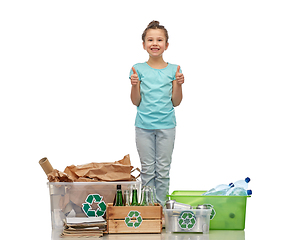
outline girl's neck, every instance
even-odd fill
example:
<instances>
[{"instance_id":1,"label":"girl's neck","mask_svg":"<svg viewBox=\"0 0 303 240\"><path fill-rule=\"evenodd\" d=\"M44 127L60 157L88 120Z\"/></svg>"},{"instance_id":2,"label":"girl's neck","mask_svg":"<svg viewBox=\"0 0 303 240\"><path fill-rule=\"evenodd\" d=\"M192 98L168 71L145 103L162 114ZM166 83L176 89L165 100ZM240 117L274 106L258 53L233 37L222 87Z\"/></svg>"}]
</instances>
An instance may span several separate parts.
<instances>
[{"instance_id":1,"label":"girl's neck","mask_svg":"<svg viewBox=\"0 0 303 240\"><path fill-rule=\"evenodd\" d=\"M167 67L168 63L164 61L162 57L160 58L151 58L151 56L147 62L148 65L153 68L157 69L161 69Z\"/></svg>"}]
</instances>

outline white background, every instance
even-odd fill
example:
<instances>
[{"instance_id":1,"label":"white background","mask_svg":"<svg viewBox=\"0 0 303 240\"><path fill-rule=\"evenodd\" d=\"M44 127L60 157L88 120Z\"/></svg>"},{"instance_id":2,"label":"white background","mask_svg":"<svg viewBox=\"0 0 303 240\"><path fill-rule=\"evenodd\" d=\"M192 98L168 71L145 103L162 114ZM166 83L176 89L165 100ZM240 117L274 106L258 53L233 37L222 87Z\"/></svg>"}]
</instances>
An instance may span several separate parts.
<instances>
[{"instance_id":1,"label":"white background","mask_svg":"<svg viewBox=\"0 0 303 240\"><path fill-rule=\"evenodd\" d=\"M43 239L50 239L51 227L48 190L46 184L46 178L37 161L46 156L54 167L63 171L66 165L121 160L125 154L130 154L133 167L140 166L135 144L134 127L136 108L131 104L129 72L133 64L146 61L149 57L142 47L141 34L150 21L158 20L168 29L170 46L164 55L164 60L181 66L186 79L183 86L184 100L176 109L177 133L171 171L171 190L206 190L216 185L250 177L253 194L247 203L246 236L248 240L258 238L266 239L264 235L273 235L280 239L284 235L290 239L302 225L302 195L301 182L303 131L302 123L303 81L302 68L303 64L302 5L299 1L189 1L10 1L0 2L0 111L1 206L7 230L23 236L39 236ZM16 231L16 218L20 224Z\"/></svg>"}]
</instances>

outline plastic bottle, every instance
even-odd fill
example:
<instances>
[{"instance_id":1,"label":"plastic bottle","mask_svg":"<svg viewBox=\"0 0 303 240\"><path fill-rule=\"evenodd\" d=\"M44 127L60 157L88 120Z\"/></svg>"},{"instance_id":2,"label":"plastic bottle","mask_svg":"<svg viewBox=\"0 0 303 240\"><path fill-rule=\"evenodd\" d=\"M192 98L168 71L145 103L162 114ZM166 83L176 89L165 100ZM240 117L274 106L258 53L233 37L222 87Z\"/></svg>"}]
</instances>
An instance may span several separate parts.
<instances>
[{"instance_id":1,"label":"plastic bottle","mask_svg":"<svg viewBox=\"0 0 303 240\"><path fill-rule=\"evenodd\" d=\"M230 188L234 187L234 184L232 183L228 184L230 185L222 184L221 184L217 186L202 194L202 195L207 196L216 196L225 195L228 190L230 190Z\"/></svg>"},{"instance_id":2,"label":"plastic bottle","mask_svg":"<svg viewBox=\"0 0 303 240\"><path fill-rule=\"evenodd\" d=\"M121 185L117 185L116 199L115 206L123 206L123 198L122 194Z\"/></svg>"},{"instance_id":3,"label":"plastic bottle","mask_svg":"<svg viewBox=\"0 0 303 240\"><path fill-rule=\"evenodd\" d=\"M234 183L235 188L236 187L240 187L246 190L248 189L248 183L250 182L250 178L248 177L246 178L244 179L246 180L239 180Z\"/></svg>"},{"instance_id":4,"label":"plastic bottle","mask_svg":"<svg viewBox=\"0 0 303 240\"><path fill-rule=\"evenodd\" d=\"M226 196L247 196L252 194L252 190L247 190L243 188L239 187L236 187L229 189L226 194Z\"/></svg>"}]
</instances>

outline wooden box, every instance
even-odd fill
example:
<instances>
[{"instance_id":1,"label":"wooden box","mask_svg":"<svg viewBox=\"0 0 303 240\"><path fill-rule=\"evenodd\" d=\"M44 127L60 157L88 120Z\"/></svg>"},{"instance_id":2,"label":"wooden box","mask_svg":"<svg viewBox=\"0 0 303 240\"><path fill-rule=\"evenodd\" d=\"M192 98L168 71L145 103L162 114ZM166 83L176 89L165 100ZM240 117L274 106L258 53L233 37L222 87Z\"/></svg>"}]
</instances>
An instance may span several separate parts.
<instances>
[{"instance_id":1,"label":"wooden box","mask_svg":"<svg viewBox=\"0 0 303 240\"><path fill-rule=\"evenodd\" d=\"M155 206L113 206L113 204L109 203L106 210L107 230L108 233L162 233L162 206L158 204Z\"/></svg>"}]
</instances>

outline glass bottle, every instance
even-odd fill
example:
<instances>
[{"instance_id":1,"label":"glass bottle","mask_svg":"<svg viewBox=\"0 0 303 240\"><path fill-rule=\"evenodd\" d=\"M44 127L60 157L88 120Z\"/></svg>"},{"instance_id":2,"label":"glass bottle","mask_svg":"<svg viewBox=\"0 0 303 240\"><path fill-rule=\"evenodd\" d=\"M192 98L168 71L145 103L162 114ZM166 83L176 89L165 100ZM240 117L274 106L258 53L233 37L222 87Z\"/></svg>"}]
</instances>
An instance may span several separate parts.
<instances>
[{"instance_id":1,"label":"glass bottle","mask_svg":"<svg viewBox=\"0 0 303 240\"><path fill-rule=\"evenodd\" d=\"M124 191L124 196L123 198L124 202L124 206L130 206L130 194L128 189Z\"/></svg>"},{"instance_id":2,"label":"glass bottle","mask_svg":"<svg viewBox=\"0 0 303 240\"><path fill-rule=\"evenodd\" d=\"M136 188L133 188L132 191L132 200L131 205L134 206L138 206L139 205L138 200L138 193Z\"/></svg>"},{"instance_id":3,"label":"glass bottle","mask_svg":"<svg viewBox=\"0 0 303 240\"><path fill-rule=\"evenodd\" d=\"M117 185L117 189L116 196L115 206L123 206L123 198L122 194L121 185Z\"/></svg>"}]
</instances>

